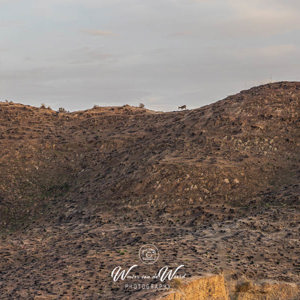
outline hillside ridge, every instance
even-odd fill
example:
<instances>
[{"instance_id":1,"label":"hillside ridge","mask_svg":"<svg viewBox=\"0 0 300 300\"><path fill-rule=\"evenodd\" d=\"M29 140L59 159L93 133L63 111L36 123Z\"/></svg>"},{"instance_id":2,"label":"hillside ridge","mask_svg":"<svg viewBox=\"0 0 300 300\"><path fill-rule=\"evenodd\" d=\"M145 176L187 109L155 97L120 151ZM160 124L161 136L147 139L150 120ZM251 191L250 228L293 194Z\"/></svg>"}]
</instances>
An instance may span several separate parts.
<instances>
[{"instance_id":1,"label":"hillside ridge","mask_svg":"<svg viewBox=\"0 0 300 300\"><path fill-rule=\"evenodd\" d=\"M255 87L201 108L170 112L155 112L135 107L102 107L68 113L10 103L0 103L0 252L0 277L0 293L6 299L41 296L51 299L65 296L98 299L100 290L105 299L134 299L134 291L124 291L124 286L113 284L108 275L116 264L135 264L140 245L152 243L158 247L161 257L159 265L184 263L189 276L201 276L202 272L219 273L226 270L234 280L245 276L252 279L267 279L299 283L298 244L300 189L300 82L281 82ZM140 266L142 271L155 271L155 266L149 268Z\"/></svg>"}]
</instances>

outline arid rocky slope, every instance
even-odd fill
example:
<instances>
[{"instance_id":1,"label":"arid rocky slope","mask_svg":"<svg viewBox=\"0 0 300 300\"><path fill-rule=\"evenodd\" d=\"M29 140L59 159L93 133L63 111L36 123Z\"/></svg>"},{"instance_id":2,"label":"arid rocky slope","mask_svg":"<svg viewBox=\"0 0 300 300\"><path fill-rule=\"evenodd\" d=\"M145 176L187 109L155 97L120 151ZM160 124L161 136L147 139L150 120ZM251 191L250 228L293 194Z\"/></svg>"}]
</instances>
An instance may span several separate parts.
<instances>
[{"instance_id":1,"label":"arid rocky slope","mask_svg":"<svg viewBox=\"0 0 300 300\"><path fill-rule=\"evenodd\" d=\"M55 299L69 295L70 299L135 299L135 291L126 291L120 286L114 286L109 275L114 265L135 263L140 245L153 242L162 252L161 264L185 263L187 276L200 275L204 272L220 273L226 270L236 279L241 277L299 282L299 259L300 131L300 82L281 82L256 87L199 109L162 113L134 107L96 107L89 110L70 113L59 113L47 108L38 108L12 103L0 103L0 226L2 233L0 248L0 293L4 298L18 297L26 299L42 296Z\"/></svg>"}]
</instances>

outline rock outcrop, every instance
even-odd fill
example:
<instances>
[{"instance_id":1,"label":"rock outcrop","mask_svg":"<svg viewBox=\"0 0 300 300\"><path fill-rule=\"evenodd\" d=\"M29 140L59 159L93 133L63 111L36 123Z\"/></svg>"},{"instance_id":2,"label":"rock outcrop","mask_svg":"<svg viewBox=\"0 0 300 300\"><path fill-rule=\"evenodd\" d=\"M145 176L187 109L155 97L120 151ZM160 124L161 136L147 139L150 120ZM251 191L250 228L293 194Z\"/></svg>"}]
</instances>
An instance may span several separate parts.
<instances>
[{"instance_id":1,"label":"rock outcrop","mask_svg":"<svg viewBox=\"0 0 300 300\"><path fill-rule=\"evenodd\" d=\"M188 280L176 281L176 288L161 296L156 298L158 300L295 300L299 299L300 295L298 286L294 283L270 281L259 281L257 282L249 281L236 282L232 281L227 283L222 275L207 275L201 277L189 278Z\"/></svg>"},{"instance_id":2,"label":"rock outcrop","mask_svg":"<svg viewBox=\"0 0 300 300\"><path fill-rule=\"evenodd\" d=\"M214 300L229 300L228 294L226 288L224 278L222 275L208 275L200 277L188 279L177 283L177 287L175 291L172 291L167 294L163 296L158 298L158 300L209 300L207 299Z\"/></svg>"}]
</instances>

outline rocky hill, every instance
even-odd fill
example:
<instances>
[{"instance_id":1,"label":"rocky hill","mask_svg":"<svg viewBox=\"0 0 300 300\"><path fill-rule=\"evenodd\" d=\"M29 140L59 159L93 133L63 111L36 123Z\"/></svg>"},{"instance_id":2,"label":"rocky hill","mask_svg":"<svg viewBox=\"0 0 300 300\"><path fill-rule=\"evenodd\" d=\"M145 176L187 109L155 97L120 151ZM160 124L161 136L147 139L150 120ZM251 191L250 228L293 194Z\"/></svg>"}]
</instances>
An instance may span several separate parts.
<instances>
[{"instance_id":1,"label":"rocky hill","mask_svg":"<svg viewBox=\"0 0 300 300\"><path fill-rule=\"evenodd\" d=\"M131 260L129 253L141 244L149 242L158 244L165 251L175 251L170 245L176 241L183 243L174 257L183 260L183 253L192 255L189 275L199 275L201 267L209 271L229 268L235 270L234 276L246 275L252 277L297 281L297 231L299 227L300 163L300 82L280 82L256 87L199 109L162 113L126 105L121 107L96 107L88 110L69 113L5 102L0 102L0 226L3 237L3 250L10 258L0 258L0 276L6 284L2 287L5 297L17 296L20 289L15 287L14 275L21 279L28 276L28 287L23 292L27 295L59 293L63 295L87 295L96 299L100 289L107 299L124 299L124 291L118 287L114 293L110 283L99 284L88 282L87 265L79 263L78 270L82 270L81 284L91 288L74 290L65 286L74 286L68 280L58 288L53 277L53 267L63 277L63 272L70 273L54 265L62 262L57 245L68 245L63 261L72 265L76 256L72 251L86 239L83 232L90 233L90 239L96 238L101 251L88 244L83 256L92 250L117 253L128 247L127 254L119 258ZM212 254L224 242L230 248L231 262L225 263L223 258L214 258ZM44 280L28 292L33 280L29 274L36 267ZM115 258L103 258L105 262L101 269L108 271ZM24 246L24 239L29 244L29 253L18 254L18 247ZM262 258L256 262L257 250L267 254L268 258ZM261 248L252 249L240 241L247 241ZM25 263L26 258L33 256L36 260ZM44 260L46 268L42 270L39 260ZM41 285L47 286L48 292L41 292ZM39 238L46 242L37 248ZM205 246L196 245L200 238ZM13 285L11 289L6 286L9 281ZM166 240L170 241L168 245L160 244ZM50 263L56 256L58 261ZM262 242L255 241L259 236ZM203 260L204 253L209 256ZM228 236L229 227L232 237ZM18 263L12 264L17 259Z\"/></svg>"}]
</instances>

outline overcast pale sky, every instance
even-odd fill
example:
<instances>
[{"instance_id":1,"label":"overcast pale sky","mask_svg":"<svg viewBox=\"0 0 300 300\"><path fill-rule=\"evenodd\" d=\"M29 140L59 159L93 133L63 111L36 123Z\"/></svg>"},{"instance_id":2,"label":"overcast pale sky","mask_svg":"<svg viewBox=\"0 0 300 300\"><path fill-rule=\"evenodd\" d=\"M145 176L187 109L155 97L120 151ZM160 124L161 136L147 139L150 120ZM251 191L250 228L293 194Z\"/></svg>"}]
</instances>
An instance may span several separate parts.
<instances>
[{"instance_id":1,"label":"overcast pale sky","mask_svg":"<svg viewBox=\"0 0 300 300\"><path fill-rule=\"evenodd\" d=\"M271 81L288 80L300 80L300 0L113 0L0 0L0 98L38 106L43 102L53 108L64 107L69 110L85 109L96 105L137 105L141 102L151 109L168 111L177 109L178 105L187 104L188 108L196 108L223 98L246 88Z\"/></svg>"}]
</instances>

